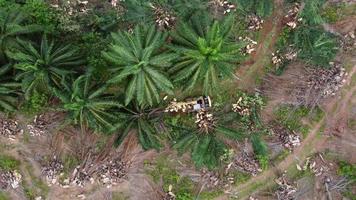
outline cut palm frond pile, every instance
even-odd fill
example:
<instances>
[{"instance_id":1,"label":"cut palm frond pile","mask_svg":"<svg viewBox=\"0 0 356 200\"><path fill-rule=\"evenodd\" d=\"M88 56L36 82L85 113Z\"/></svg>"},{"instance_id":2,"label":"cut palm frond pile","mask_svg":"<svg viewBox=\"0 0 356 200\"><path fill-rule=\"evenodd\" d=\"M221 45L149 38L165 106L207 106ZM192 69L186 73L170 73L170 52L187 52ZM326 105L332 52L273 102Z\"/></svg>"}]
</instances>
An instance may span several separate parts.
<instances>
[{"instance_id":1,"label":"cut palm frond pile","mask_svg":"<svg viewBox=\"0 0 356 200\"><path fill-rule=\"evenodd\" d=\"M19 187L22 181L22 175L16 170L11 171L1 170L0 168L0 189L5 190L10 188L15 189Z\"/></svg>"},{"instance_id":2,"label":"cut palm frond pile","mask_svg":"<svg viewBox=\"0 0 356 200\"><path fill-rule=\"evenodd\" d=\"M183 112L183 113L187 112L191 110L193 110L194 103L192 102L177 102L176 98L175 100L174 98L165 109L165 112Z\"/></svg>"},{"instance_id":3,"label":"cut palm frond pile","mask_svg":"<svg viewBox=\"0 0 356 200\"><path fill-rule=\"evenodd\" d=\"M258 162L255 158L254 156L249 154L246 149L243 149L241 153L239 155L238 154L234 160L234 167L238 168L237 169L247 173L253 176L255 176L259 173L263 171L262 170Z\"/></svg>"},{"instance_id":4,"label":"cut palm frond pile","mask_svg":"<svg viewBox=\"0 0 356 200\"><path fill-rule=\"evenodd\" d=\"M278 137L280 142L282 143L283 147L287 148L289 151L293 151L294 148L298 146L300 146L301 142L300 136L293 131L293 132L288 130L288 129L279 124L275 124L272 128L273 134L276 134Z\"/></svg>"},{"instance_id":5,"label":"cut palm frond pile","mask_svg":"<svg viewBox=\"0 0 356 200\"><path fill-rule=\"evenodd\" d=\"M297 26L302 20L302 18L298 16L300 11L301 6L300 5L299 3L295 3L291 9L289 10L288 11L286 15L284 16L283 23L287 26L293 29L295 29Z\"/></svg>"},{"instance_id":6,"label":"cut palm frond pile","mask_svg":"<svg viewBox=\"0 0 356 200\"><path fill-rule=\"evenodd\" d=\"M321 154L316 154L313 158L309 157L307 157L305 163L301 166L297 164L296 166L299 171L306 171L308 170L313 173L316 177L323 176L322 178L328 177L327 176L328 171L329 173L330 168L330 164L326 162Z\"/></svg>"},{"instance_id":7,"label":"cut palm frond pile","mask_svg":"<svg viewBox=\"0 0 356 200\"><path fill-rule=\"evenodd\" d=\"M29 134L32 136L41 136L47 134L47 125L50 123L44 119L44 115L36 115L33 121L33 123L27 125L27 129L29 130Z\"/></svg>"},{"instance_id":8,"label":"cut palm frond pile","mask_svg":"<svg viewBox=\"0 0 356 200\"><path fill-rule=\"evenodd\" d=\"M212 114L207 111L203 109L196 114L196 120L195 122L198 128L201 133L208 133L215 128L216 128L216 120L214 119L213 114Z\"/></svg>"},{"instance_id":9,"label":"cut palm frond pile","mask_svg":"<svg viewBox=\"0 0 356 200\"><path fill-rule=\"evenodd\" d=\"M356 30L354 30L346 34L342 37L340 42L342 43L340 44L344 51L348 51L352 50L356 48L356 39L355 32Z\"/></svg>"},{"instance_id":10,"label":"cut palm frond pile","mask_svg":"<svg viewBox=\"0 0 356 200\"><path fill-rule=\"evenodd\" d=\"M278 49L276 52L272 53L272 64L277 68L294 60L297 58L298 52L296 51L292 48L287 48L285 53L283 55Z\"/></svg>"},{"instance_id":11,"label":"cut palm frond pile","mask_svg":"<svg viewBox=\"0 0 356 200\"><path fill-rule=\"evenodd\" d=\"M261 17L254 15L249 15L248 18L248 29L250 30L257 31L261 29L262 29L262 24L263 26L264 21Z\"/></svg>"},{"instance_id":12,"label":"cut palm frond pile","mask_svg":"<svg viewBox=\"0 0 356 200\"><path fill-rule=\"evenodd\" d=\"M237 104L232 104L232 111L237 113L241 115L242 116L249 116L250 114L250 107L249 102L248 102L244 99L242 98L244 97L240 97L236 103Z\"/></svg>"},{"instance_id":13,"label":"cut palm frond pile","mask_svg":"<svg viewBox=\"0 0 356 200\"><path fill-rule=\"evenodd\" d=\"M54 185L58 184L58 183L60 176L63 176L63 172L64 168L63 164L60 159L59 159L55 156L53 156L48 163L45 164L42 168L42 174L45 178L47 182L48 185Z\"/></svg>"},{"instance_id":14,"label":"cut palm frond pile","mask_svg":"<svg viewBox=\"0 0 356 200\"><path fill-rule=\"evenodd\" d=\"M156 25L161 29L168 29L172 28L175 24L176 20L176 18L173 13L160 6L157 6L153 4L150 4L150 5L153 10Z\"/></svg>"},{"instance_id":15,"label":"cut palm frond pile","mask_svg":"<svg viewBox=\"0 0 356 200\"><path fill-rule=\"evenodd\" d=\"M245 42L243 43L247 44L243 49L242 47L241 52L244 54L242 55L251 54L256 51L257 42L253 40L249 37L248 38L247 36L243 38L241 37L238 38L239 40Z\"/></svg>"},{"instance_id":16,"label":"cut palm frond pile","mask_svg":"<svg viewBox=\"0 0 356 200\"><path fill-rule=\"evenodd\" d=\"M320 94L321 96L325 98L331 96L335 96L337 91L343 86L346 81L346 78L348 74L345 69L346 68L342 67L341 63L335 62L333 62L329 64L331 64L331 68L330 69L318 68L312 68L308 69L309 71L309 76L307 80L308 87L313 89L316 93Z\"/></svg>"},{"instance_id":17,"label":"cut palm frond pile","mask_svg":"<svg viewBox=\"0 0 356 200\"><path fill-rule=\"evenodd\" d=\"M285 174L283 174L283 175L275 180L275 181L278 185L279 186L275 193L276 196L278 200L292 200L296 199L295 195L297 191L297 188L293 185L288 182Z\"/></svg>"},{"instance_id":18,"label":"cut palm frond pile","mask_svg":"<svg viewBox=\"0 0 356 200\"><path fill-rule=\"evenodd\" d=\"M17 121L9 119L6 119L1 117L0 120L0 136L2 136L6 137L10 139L15 139L15 138L18 134L22 134L23 132L22 128L21 130L20 128Z\"/></svg>"},{"instance_id":19,"label":"cut palm frond pile","mask_svg":"<svg viewBox=\"0 0 356 200\"><path fill-rule=\"evenodd\" d=\"M217 13L218 12L222 12L224 15L236 10L236 5L226 0L211 0L209 3L209 5L212 9L214 11Z\"/></svg>"}]
</instances>

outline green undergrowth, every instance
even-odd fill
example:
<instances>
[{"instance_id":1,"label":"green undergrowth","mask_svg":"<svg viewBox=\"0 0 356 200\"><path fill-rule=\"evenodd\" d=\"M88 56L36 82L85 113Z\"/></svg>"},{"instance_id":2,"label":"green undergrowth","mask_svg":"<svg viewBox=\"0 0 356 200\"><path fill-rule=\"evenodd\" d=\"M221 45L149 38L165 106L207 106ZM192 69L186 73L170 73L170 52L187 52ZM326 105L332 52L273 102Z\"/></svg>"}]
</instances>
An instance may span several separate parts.
<instances>
[{"instance_id":1,"label":"green undergrowth","mask_svg":"<svg viewBox=\"0 0 356 200\"><path fill-rule=\"evenodd\" d=\"M195 199L198 200L212 200L216 199L216 198L224 193L223 191L219 190L216 190L212 191L205 191L201 192L197 198Z\"/></svg>"},{"instance_id":2,"label":"green undergrowth","mask_svg":"<svg viewBox=\"0 0 356 200\"><path fill-rule=\"evenodd\" d=\"M298 132L302 134L304 138L306 137L309 131L310 127L307 125L303 124L302 120L308 120L308 122L312 124L320 121L324 115L324 114L323 110L318 107L316 107L312 110L304 106L297 106L297 107L290 105L283 105L279 107L275 111L276 120L281 123L284 127L292 131Z\"/></svg>"},{"instance_id":3,"label":"green undergrowth","mask_svg":"<svg viewBox=\"0 0 356 200\"><path fill-rule=\"evenodd\" d=\"M349 16L355 15L356 13L356 5L354 4L339 3L337 4L330 3L322 9L321 15L326 22L329 23L334 23L338 21L342 20Z\"/></svg>"},{"instance_id":4,"label":"green undergrowth","mask_svg":"<svg viewBox=\"0 0 356 200\"><path fill-rule=\"evenodd\" d=\"M14 157L6 155L0 155L0 169L7 171L16 170L18 169L20 165L20 161L16 160Z\"/></svg>"},{"instance_id":5,"label":"green undergrowth","mask_svg":"<svg viewBox=\"0 0 356 200\"><path fill-rule=\"evenodd\" d=\"M162 156L157 158L153 164L148 161L145 162L146 173L150 175L155 183L163 183L163 190L168 193L170 185L172 186L172 191L176 196L176 200L185 200L194 199L194 184L190 178L185 176L181 176L173 166L175 166L171 162L167 156Z\"/></svg>"},{"instance_id":6,"label":"green undergrowth","mask_svg":"<svg viewBox=\"0 0 356 200\"><path fill-rule=\"evenodd\" d=\"M4 192L2 191L0 191L0 200L10 200L9 196Z\"/></svg>"},{"instance_id":7,"label":"green undergrowth","mask_svg":"<svg viewBox=\"0 0 356 200\"><path fill-rule=\"evenodd\" d=\"M22 183L26 197L31 200L33 200L37 197L40 196L43 198L45 198L48 194L50 189L48 185L38 177L34 174L34 170L32 166L30 164L26 164L25 169L28 174L30 179L28 180L25 179Z\"/></svg>"},{"instance_id":8,"label":"green undergrowth","mask_svg":"<svg viewBox=\"0 0 356 200\"><path fill-rule=\"evenodd\" d=\"M122 192L113 192L112 195L112 200L128 200L129 198L130 197Z\"/></svg>"}]
</instances>

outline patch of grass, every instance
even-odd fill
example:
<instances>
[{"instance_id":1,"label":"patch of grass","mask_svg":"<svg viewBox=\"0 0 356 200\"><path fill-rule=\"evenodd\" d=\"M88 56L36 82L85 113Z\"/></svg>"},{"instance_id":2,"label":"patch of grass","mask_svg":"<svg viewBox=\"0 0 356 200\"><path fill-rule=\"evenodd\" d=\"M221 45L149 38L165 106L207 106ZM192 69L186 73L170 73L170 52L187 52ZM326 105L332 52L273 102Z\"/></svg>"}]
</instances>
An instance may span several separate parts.
<instances>
[{"instance_id":1,"label":"patch of grass","mask_svg":"<svg viewBox=\"0 0 356 200\"><path fill-rule=\"evenodd\" d=\"M288 150L284 149L273 159L273 162L278 163L284 160L290 153Z\"/></svg>"},{"instance_id":2,"label":"patch of grass","mask_svg":"<svg viewBox=\"0 0 356 200\"><path fill-rule=\"evenodd\" d=\"M81 162L74 156L69 154L64 156L60 159L63 161L63 170L64 174L68 174Z\"/></svg>"},{"instance_id":3,"label":"patch of grass","mask_svg":"<svg viewBox=\"0 0 356 200\"><path fill-rule=\"evenodd\" d=\"M29 100L25 101L25 102L22 106L21 110L26 114L31 116L36 114L39 113L45 109L48 103L47 103L49 99L47 95L43 93L38 93L40 92L35 91L32 95Z\"/></svg>"},{"instance_id":4,"label":"patch of grass","mask_svg":"<svg viewBox=\"0 0 356 200\"><path fill-rule=\"evenodd\" d=\"M233 173L234 180L234 184L237 185L243 183L247 181L251 178L251 175L250 174L237 171Z\"/></svg>"},{"instance_id":5,"label":"patch of grass","mask_svg":"<svg viewBox=\"0 0 356 200\"><path fill-rule=\"evenodd\" d=\"M162 156L158 158L157 158L155 163L153 164L150 163L146 161L145 164L146 170L147 172L152 178L155 183L158 183L162 181L164 191L168 191L169 186L172 185L172 191L176 196L176 200L185 200L194 199L194 194L193 196L194 189L194 185L192 181L189 177L181 176L178 173L175 168L171 165L169 160L168 160L167 156Z\"/></svg>"},{"instance_id":6,"label":"patch of grass","mask_svg":"<svg viewBox=\"0 0 356 200\"><path fill-rule=\"evenodd\" d=\"M356 5L349 5L341 3L339 4L330 4L323 9L321 13L322 18L327 22L330 23L334 23L343 19L349 16L356 14Z\"/></svg>"},{"instance_id":7,"label":"patch of grass","mask_svg":"<svg viewBox=\"0 0 356 200\"><path fill-rule=\"evenodd\" d=\"M200 194L196 199L197 200L213 200L224 193L223 191L219 190L215 190L211 191L205 191L201 193Z\"/></svg>"},{"instance_id":8,"label":"patch of grass","mask_svg":"<svg viewBox=\"0 0 356 200\"><path fill-rule=\"evenodd\" d=\"M14 157L6 155L0 155L0 169L8 171L14 170L18 169L20 165L20 161L16 160Z\"/></svg>"},{"instance_id":9,"label":"patch of grass","mask_svg":"<svg viewBox=\"0 0 356 200\"><path fill-rule=\"evenodd\" d=\"M10 199L6 193L2 191L0 191L0 200L10 200Z\"/></svg>"},{"instance_id":10,"label":"patch of grass","mask_svg":"<svg viewBox=\"0 0 356 200\"><path fill-rule=\"evenodd\" d=\"M347 177L348 179L354 182L356 181L356 164L351 164L345 161L340 161L339 164L339 168L338 173L339 175Z\"/></svg>"},{"instance_id":11,"label":"patch of grass","mask_svg":"<svg viewBox=\"0 0 356 200\"><path fill-rule=\"evenodd\" d=\"M23 181L23 185L25 193L29 200L30 199L34 199L39 196L46 197L48 194L50 189L48 185L34 174L33 171L33 169L31 165L27 164L25 167L26 170L30 177L31 183L27 183L26 181Z\"/></svg>"},{"instance_id":12,"label":"patch of grass","mask_svg":"<svg viewBox=\"0 0 356 200\"><path fill-rule=\"evenodd\" d=\"M290 105L282 105L275 111L275 115L277 119L283 126L291 131L295 131L303 134L303 137L306 137L307 132L308 134L309 129L306 125L302 124L302 119L308 116L308 115L310 111L307 107L302 106L296 107L294 107Z\"/></svg>"},{"instance_id":13,"label":"patch of grass","mask_svg":"<svg viewBox=\"0 0 356 200\"><path fill-rule=\"evenodd\" d=\"M112 195L112 200L128 200L129 198L130 197L122 192L113 192Z\"/></svg>"},{"instance_id":14,"label":"patch of grass","mask_svg":"<svg viewBox=\"0 0 356 200\"><path fill-rule=\"evenodd\" d=\"M323 110L319 107L318 106L314 108L309 114L309 119L313 122L318 122L323 118L325 114Z\"/></svg>"}]
</instances>

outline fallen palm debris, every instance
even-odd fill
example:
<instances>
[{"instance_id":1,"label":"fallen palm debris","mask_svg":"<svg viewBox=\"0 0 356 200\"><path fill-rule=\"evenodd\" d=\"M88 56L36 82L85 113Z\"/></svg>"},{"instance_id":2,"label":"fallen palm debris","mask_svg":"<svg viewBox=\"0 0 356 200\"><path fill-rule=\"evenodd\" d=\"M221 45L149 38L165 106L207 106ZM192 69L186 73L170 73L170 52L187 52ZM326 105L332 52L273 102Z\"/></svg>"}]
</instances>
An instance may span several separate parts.
<instances>
[{"instance_id":1,"label":"fallen palm debris","mask_svg":"<svg viewBox=\"0 0 356 200\"><path fill-rule=\"evenodd\" d=\"M272 128L272 130L273 134L277 135L280 141L284 147L291 151L293 151L294 148L298 146L300 146L301 142L300 136L293 131L291 131L279 124L275 124Z\"/></svg>"},{"instance_id":2,"label":"fallen palm debris","mask_svg":"<svg viewBox=\"0 0 356 200\"><path fill-rule=\"evenodd\" d=\"M29 130L29 134L34 137L35 136L41 136L47 134L47 125L50 123L45 119L45 115L41 114L43 115L36 115L34 119L32 124L27 125L27 129Z\"/></svg>"},{"instance_id":3,"label":"fallen palm debris","mask_svg":"<svg viewBox=\"0 0 356 200\"><path fill-rule=\"evenodd\" d=\"M248 16L248 29L250 30L257 31L263 28L262 27L262 26L264 22L264 20L260 17L256 15L252 15Z\"/></svg>"},{"instance_id":4,"label":"fallen palm debris","mask_svg":"<svg viewBox=\"0 0 356 200\"><path fill-rule=\"evenodd\" d=\"M106 163L105 163L100 166L99 167L96 173L99 178L99 181L103 184L109 186L107 187L111 187L111 186L121 182L124 178L127 178L127 175L128 163L124 162L120 160L114 160L116 161L111 160Z\"/></svg>"},{"instance_id":5,"label":"fallen palm debris","mask_svg":"<svg viewBox=\"0 0 356 200\"><path fill-rule=\"evenodd\" d=\"M296 59L298 52L292 49L293 48L288 48L286 53L282 54L278 49L276 52L272 53L272 64L277 68L281 66L286 63L287 63Z\"/></svg>"},{"instance_id":6,"label":"fallen palm debris","mask_svg":"<svg viewBox=\"0 0 356 200\"><path fill-rule=\"evenodd\" d=\"M202 132L208 133L209 131L210 130L215 128L216 126L216 121L213 116L213 114L212 114L207 111L203 109L196 114L196 120L195 122L197 126L201 133Z\"/></svg>"},{"instance_id":7,"label":"fallen palm debris","mask_svg":"<svg viewBox=\"0 0 356 200\"><path fill-rule=\"evenodd\" d=\"M55 156L48 162L48 164L43 167L42 170L42 175L44 175L48 185L50 185L49 186L58 184L59 178L61 176L63 176L63 171L64 167L61 161Z\"/></svg>"},{"instance_id":8,"label":"fallen palm debris","mask_svg":"<svg viewBox=\"0 0 356 200\"><path fill-rule=\"evenodd\" d=\"M172 13L165 9L159 6L156 6L152 4L150 4L150 5L153 10L155 18L156 25L161 29L168 29L173 27L175 23L176 19L174 15Z\"/></svg>"},{"instance_id":9,"label":"fallen palm debris","mask_svg":"<svg viewBox=\"0 0 356 200\"><path fill-rule=\"evenodd\" d=\"M284 21L283 21L285 25L293 29L295 29L297 26L302 20L302 18L298 18L298 14L300 11L301 6L300 5L299 3L295 3L293 7L289 10L288 9L287 15L284 16Z\"/></svg>"},{"instance_id":10,"label":"fallen palm debris","mask_svg":"<svg viewBox=\"0 0 356 200\"><path fill-rule=\"evenodd\" d=\"M0 118L0 136L3 136L8 138L12 140L15 139L16 135L22 134L23 132L22 128L21 130L20 128L17 121L9 119Z\"/></svg>"},{"instance_id":11,"label":"fallen palm debris","mask_svg":"<svg viewBox=\"0 0 356 200\"><path fill-rule=\"evenodd\" d=\"M244 55L249 54L250 54L256 51L256 48L257 42L248 37L244 37L244 38L241 37L237 38L241 41L245 42L246 43L247 43L246 47L242 48L242 52Z\"/></svg>"},{"instance_id":12,"label":"fallen palm debris","mask_svg":"<svg viewBox=\"0 0 356 200\"><path fill-rule=\"evenodd\" d=\"M235 104L232 104L232 111L237 113L241 115L242 116L249 116L250 114L250 106L248 101L242 97L241 96Z\"/></svg>"},{"instance_id":13,"label":"fallen palm debris","mask_svg":"<svg viewBox=\"0 0 356 200\"><path fill-rule=\"evenodd\" d=\"M248 150L244 150L235 158L234 162L234 166L238 169L249 174L253 176L255 176L259 173L263 171L262 170L259 165L259 162L251 155L246 151Z\"/></svg>"},{"instance_id":14,"label":"fallen palm debris","mask_svg":"<svg viewBox=\"0 0 356 200\"><path fill-rule=\"evenodd\" d=\"M174 98L165 109L164 112L182 112L184 113L189 112L198 111L202 109L207 109L211 107L212 106L212 102L209 96L203 96L189 100L181 102L177 102L177 99ZM164 99L165 100L169 97L165 96Z\"/></svg>"},{"instance_id":15,"label":"fallen palm debris","mask_svg":"<svg viewBox=\"0 0 356 200\"><path fill-rule=\"evenodd\" d=\"M336 92L343 86L346 81L346 78L348 74L341 64L337 62L332 62L330 63L331 67L329 69L327 68L309 68L308 70L309 72L309 76L307 80L308 87L313 89L315 92L319 93L323 97L335 96Z\"/></svg>"},{"instance_id":16,"label":"fallen palm debris","mask_svg":"<svg viewBox=\"0 0 356 200\"><path fill-rule=\"evenodd\" d=\"M173 188L173 186L171 185L169 185L168 190L165 194L165 197L164 195L163 200L175 200L176 199L176 195L172 192Z\"/></svg>"},{"instance_id":17,"label":"fallen palm debris","mask_svg":"<svg viewBox=\"0 0 356 200\"><path fill-rule=\"evenodd\" d=\"M341 41L340 39L340 44L343 50L345 51L349 51L355 48L356 46L356 39L355 32L356 30L354 30L342 36Z\"/></svg>"},{"instance_id":18,"label":"fallen palm debris","mask_svg":"<svg viewBox=\"0 0 356 200\"><path fill-rule=\"evenodd\" d=\"M210 189L217 188L229 188L233 183L234 185L235 180L232 174L228 173L226 173L222 175L217 172L211 171L209 171L205 169L204 168L201 172L202 183L205 185L203 186Z\"/></svg>"},{"instance_id":19,"label":"fallen palm debris","mask_svg":"<svg viewBox=\"0 0 356 200\"><path fill-rule=\"evenodd\" d=\"M58 176L62 176L60 172L61 168L59 166L57 170L53 169L49 171L48 175L55 174L53 179L50 175L48 180L54 184L59 184L62 188L75 187L84 187L88 183L93 184L96 182L106 186L109 188L121 182L127 178L127 170L129 167L129 163L119 160L109 160L97 165L91 164L89 166L85 167L78 165L74 170L70 177L65 179L60 184L58 181L54 181ZM62 165L57 165L60 166Z\"/></svg>"},{"instance_id":20,"label":"fallen palm debris","mask_svg":"<svg viewBox=\"0 0 356 200\"><path fill-rule=\"evenodd\" d=\"M22 175L16 170L10 171L6 171L0 170L0 189L4 189L3 190L10 188L15 189L19 187L22 181Z\"/></svg>"},{"instance_id":21,"label":"fallen palm debris","mask_svg":"<svg viewBox=\"0 0 356 200\"><path fill-rule=\"evenodd\" d=\"M317 154L317 156L313 158L308 157L307 156L305 164L301 166L297 164L296 165L297 169L300 171L304 171L309 170L317 177L323 175L329 171L330 169L328 165L325 161L321 154Z\"/></svg>"},{"instance_id":22,"label":"fallen palm debris","mask_svg":"<svg viewBox=\"0 0 356 200\"><path fill-rule=\"evenodd\" d=\"M275 193L275 196L276 194L278 200L292 200L296 199L295 195L297 191L297 188L291 184L287 181L286 176L284 173L283 175L275 180L275 181L278 185L279 186Z\"/></svg>"},{"instance_id":23,"label":"fallen palm debris","mask_svg":"<svg viewBox=\"0 0 356 200\"><path fill-rule=\"evenodd\" d=\"M227 14L235 10L236 10L236 6L232 3L228 1L224 0L212 0L211 2L210 0L210 5L222 11L223 14Z\"/></svg>"}]
</instances>

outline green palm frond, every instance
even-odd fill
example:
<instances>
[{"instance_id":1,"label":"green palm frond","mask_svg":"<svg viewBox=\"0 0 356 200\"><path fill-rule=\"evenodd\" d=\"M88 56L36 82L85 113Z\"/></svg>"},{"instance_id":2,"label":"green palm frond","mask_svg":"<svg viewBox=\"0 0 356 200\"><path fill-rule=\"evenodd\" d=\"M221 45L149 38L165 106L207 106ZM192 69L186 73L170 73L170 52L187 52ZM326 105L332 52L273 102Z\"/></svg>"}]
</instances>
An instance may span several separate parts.
<instances>
[{"instance_id":1,"label":"green palm frond","mask_svg":"<svg viewBox=\"0 0 356 200\"><path fill-rule=\"evenodd\" d=\"M243 131L238 129L236 130L229 128L224 125L224 119L220 119L222 120L217 121L217 125L214 129L210 129L209 132L203 132L199 131L196 127L190 127L186 125L177 125L173 126L169 124L172 128L172 131L176 131L178 135L172 147L177 150L181 154L187 151L191 152L192 159L198 168L203 167L207 167L211 169L217 167L220 163L220 159L226 149L226 144L225 146L224 141L228 139L233 140L241 140L246 137Z\"/></svg>"},{"instance_id":2,"label":"green palm frond","mask_svg":"<svg viewBox=\"0 0 356 200\"><path fill-rule=\"evenodd\" d=\"M23 12L18 11L20 10L0 8L0 63L5 61L5 52L11 48L12 47L13 47L16 42L16 37L27 34L40 31L43 29L40 26L31 24L25 24L26 16L24 16Z\"/></svg>"},{"instance_id":3,"label":"green palm frond","mask_svg":"<svg viewBox=\"0 0 356 200\"><path fill-rule=\"evenodd\" d=\"M299 15L303 20L306 24L315 26L316 25L322 24L324 21L321 15L322 11L321 10L325 1L326 0L306 0L305 3L304 7L300 13Z\"/></svg>"},{"instance_id":4,"label":"green palm frond","mask_svg":"<svg viewBox=\"0 0 356 200\"><path fill-rule=\"evenodd\" d=\"M294 34L293 40L294 45L301 51L298 53L298 57L314 65L326 67L329 66L329 62L334 59L338 50L338 45L335 36L330 33L326 32L320 28L310 28L300 27Z\"/></svg>"},{"instance_id":5,"label":"green palm frond","mask_svg":"<svg viewBox=\"0 0 356 200\"><path fill-rule=\"evenodd\" d=\"M120 108L118 113L119 119L115 127L115 130L119 130L120 134L117 139L116 145L120 145L124 140L129 133L132 130L136 133L140 143L144 150L152 149L157 149L161 148L160 140L159 139L157 133L158 132L154 126L154 122L155 118L150 115L150 109L141 107L131 102L128 106Z\"/></svg>"},{"instance_id":6,"label":"green palm frond","mask_svg":"<svg viewBox=\"0 0 356 200\"><path fill-rule=\"evenodd\" d=\"M56 88L53 89L55 95L61 100L63 105L63 109L68 112L70 121L74 124L80 125L83 128L89 127L99 131L107 131L112 129L114 122L119 119L113 110L123 106L115 100L112 96L106 94L106 86L99 86L91 81L90 75L82 75L73 82L71 86L67 86L65 90L61 90Z\"/></svg>"},{"instance_id":7,"label":"green palm frond","mask_svg":"<svg viewBox=\"0 0 356 200\"><path fill-rule=\"evenodd\" d=\"M189 20L193 16L197 14L203 14L208 15L209 4L209 0L130 0L128 1L122 1L123 5L126 11L124 17L124 19L131 23L136 24L152 24L155 22L155 18L154 9L152 9L152 6L159 7L164 8L162 9L169 11L173 15L183 21Z\"/></svg>"},{"instance_id":8,"label":"green palm frond","mask_svg":"<svg viewBox=\"0 0 356 200\"><path fill-rule=\"evenodd\" d=\"M186 23L182 23L172 35L173 39L173 45L171 45L171 49L180 55L177 63L170 69L170 73L173 74L174 81L177 83L185 82L185 91L190 91L201 85L203 88L203 93L209 95L217 85L220 78L229 77L231 78L238 61L242 59L240 52L242 45L234 44L229 41L229 35L232 24L232 15L223 22L224 27L217 21L210 23L210 26L205 26L203 20L196 18L193 19L190 24Z\"/></svg>"},{"instance_id":9,"label":"green palm frond","mask_svg":"<svg viewBox=\"0 0 356 200\"><path fill-rule=\"evenodd\" d=\"M18 99L20 84L15 82L7 77L11 77L6 73L10 70L11 70L11 66L12 65L9 64L2 66L0 68L0 110L5 112L12 111L16 110L16 104L18 100Z\"/></svg>"},{"instance_id":10,"label":"green palm frond","mask_svg":"<svg viewBox=\"0 0 356 200\"><path fill-rule=\"evenodd\" d=\"M62 87L61 83L63 80L74 72L71 67L77 66L83 63L83 61L80 57L76 49L73 49L70 45L60 46L56 46L53 41L49 42L46 36L43 36L40 46L36 46L29 42L17 40L17 45L12 50L7 52L8 56L15 61L14 68L20 70L16 77L16 80L22 80L22 89L25 93L25 97L28 99L35 90L48 93L52 87Z\"/></svg>"},{"instance_id":11,"label":"green palm frond","mask_svg":"<svg viewBox=\"0 0 356 200\"><path fill-rule=\"evenodd\" d=\"M262 17L266 17L272 14L273 8L274 3L273 0L232 0L237 4L237 8L241 11L242 11L246 14L255 14Z\"/></svg>"},{"instance_id":12,"label":"green palm frond","mask_svg":"<svg viewBox=\"0 0 356 200\"><path fill-rule=\"evenodd\" d=\"M113 73L112 77L109 81L109 83L117 83L125 81L127 82L125 104L128 105L134 98L138 102L140 106L150 105L151 106L155 103L160 101L160 91L171 95L173 92L173 85L164 71L171 65L172 60L176 58L175 53L169 53L162 49L164 43L166 38L166 35L156 30L155 26L146 27L140 26L136 26L133 34L125 32L112 33L113 41L108 52L103 52L103 56L110 62L113 63Z\"/></svg>"}]
</instances>

